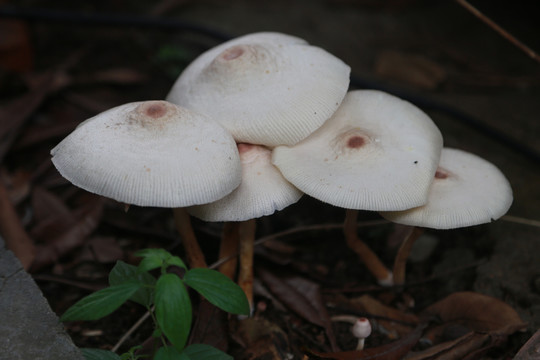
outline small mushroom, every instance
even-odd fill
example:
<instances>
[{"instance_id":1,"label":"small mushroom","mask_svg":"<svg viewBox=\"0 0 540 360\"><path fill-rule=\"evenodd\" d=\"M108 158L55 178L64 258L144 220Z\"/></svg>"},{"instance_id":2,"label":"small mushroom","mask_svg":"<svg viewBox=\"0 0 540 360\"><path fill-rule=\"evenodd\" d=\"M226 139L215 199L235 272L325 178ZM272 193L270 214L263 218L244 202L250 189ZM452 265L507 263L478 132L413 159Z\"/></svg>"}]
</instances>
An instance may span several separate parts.
<instances>
[{"instance_id":1,"label":"small mushroom","mask_svg":"<svg viewBox=\"0 0 540 360\"><path fill-rule=\"evenodd\" d=\"M335 315L331 317L332 321L346 322L352 325L350 329L353 336L358 339L356 350L359 351L364 349L365 339L370 336L372 331L372 327L370 321L365 317L358 317L351 315Z\"/></svg>"},{"instance_id":2,"label":"small mushroom","mask_svg":"<svg viewBox=\"0 0 540 360\"><path fill-rule=\"evenodd\" d=\"M367 318L363 317L358 317L355 322L351 329L351 333L358 339L358 343L356 349L357 350L363 350L366 338L370 336L372 329L370 322Z\"/></svg>"},{"instance_id":3,"label":"small mushroom","mask_svg":"<svg viewBox=\"0 0 540 360\"><path fill-rule=\"evenodd\" d=\"M292 145L303 139L324 123L338 107L347 91L349 83L350 67L334 56L322 49L308 44L302 39L278 33L255 33L232 40L209 50L201 55L188 66L177 80L168 95L167 100L180 105L209 115L221 123L233 136L237 142L266 145L271 147L284 144Z\"/></svg>"},{"instance_id":4,"label":"small mushroom","mask_svg":"<svg viewBox=\"0 0 540 360\"><path fill-rule=\"evenodd\" d=\"M368 247L358 237L356 231L357 210L402 210L426 204L430 185L438 164L443 141L440 131L426 114L412 104L384 92L371 90L349 91L341 105L331 118L322 126L301 142L293 146L278 146L273 151L273 162L281 171L284 177L306 194L330 204L348 209L345 220L345 235L348 244L362 259L381 285L392 285L392 274Z\"/></svg>"},{"instance_id":5,"label":"small mushroom","mask_svg":"<svg viewBox=\"0 0 540 360\"><path fill-rule=\"evenodd\" d=\"M193 206L186 209L192 215L206 221L226 221L222 243L221 256L226 256L235 252L237 246L240 250L240 269L238 277L239 284L245 292L252 310L253 306L252 284L253 280L253 251L255 231L255 219L264 216L269 215L298 201L303 194L283 177L277 168L271 164L271 151L263 146L240 143L238 147L242 168L242 182L233 192L219 200L211 203ZM238 222L236 229L229 224L232 222ZM226 275L231 276L234 269L230 269Z\"/></svg>"},{"instance_id":6,"label":"small mushroom","mask_svg":"<svg viewBox=\"0 0 540 360\"><path fill-rule=\"evenodd\" d=\"M241 183L241 165L235 142L221 126L210 118L165 101L147 101L125 104L99 114L83 122L51 151L52 161L62 176L77 186L94 193L105 196L126 204L175 208L175 219L184 226L179 231L188 231L189 220L182 207L214 201L228 194ZM193 234L184 234L183 238L194 238ZM198 259L197 264L202 266L205 259Z\"/></svg>"},{"instance_id":7,"label":"small mushroom","mask_svg":"<svg viewBox=\"0 0 540 360\"><path fill-rule=\"evenodd\" d=\"M406 260L415 241L422 232L422 228L445 229L450 229L471 226L490 222L499 218L507 212L513 200L512 189L507 179L499 169L489 162L473 154L458 149L444 148L441 154L440 163L435 174L429 193L428 200L425 205L402 211L380 212L383 217L393 222L408 225L413 227L398 251L394 266L395 284L403 284L405 279L405 272Z\"/></svg>"},{"instance_id":8,"label":"small mushroom","mask_svg":"<svg viewBox=\"0 0 540 360\"><path fill-rule=\"evenodd\" d=\"M206 221L243 221L272 214L298 201L303 194L283 177L280 172L271 162L271 150L263 146L241 143L237 145L242 169L242 183L228 195L216 201L200 205L191 206L186 210L192 215Z\"/></svg>"}]
</instances>

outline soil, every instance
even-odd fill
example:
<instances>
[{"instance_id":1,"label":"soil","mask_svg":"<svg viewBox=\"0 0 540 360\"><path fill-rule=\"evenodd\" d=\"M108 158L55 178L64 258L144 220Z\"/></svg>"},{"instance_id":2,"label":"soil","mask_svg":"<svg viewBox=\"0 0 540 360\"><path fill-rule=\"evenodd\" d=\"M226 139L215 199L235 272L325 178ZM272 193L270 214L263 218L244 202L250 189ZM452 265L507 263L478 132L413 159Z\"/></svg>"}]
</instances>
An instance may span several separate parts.
<instances>
[{"instance_id":1,"label":"soil","mask_svg":"<svg viewBox=\"0 0 540 360\"><path fill-rule=\"evenodd\" d=\"M501 335L497 344L485 342L485 352L470 357L481 359L511 359L540 326L540 186L540 151L538 114L540 110L540 64L456 3L413 0L310 0L265 2L241 0L221 1L135 1L116 0L84 2L18 0L15 5L21 9L42 9L35 14L26 13L22 28L8 32L18 45L16 62L3 61L0 75L2 104L30 94L41 106L35 106L19 128L2 162L2 177L16 203L23 223L37 245L46 247L57 241L67 244L59 257L45 259L31 271L54 310L60 315L79 298L106 285L108 272L118 259L136 264L133 251L157 245L183 256L181 240L175 231L170 210L132 207L126 213L122 204L95 198L63 181L49 162L49 150L82 121L106 109L129 102L164 98L180 71L200 53L228 38L259 31L276 31L298 36L338 56L352 68L351 88L382 89L413 102L429 114L443 133L445 145L473 152L498 166L511 182L515 198L507 217L489 224L447 231L427 230L410 257L405 288L382 288L345 243L341 227L345 211L306 197L281 212L258 220L257 239L292 229L299 231L270 240L256 248L255 270L256 325L229 320L226 335L207 335L208 343L225 344L236 359L284 359L288 356L317 358L312 352L331 352L332 346L325 328L306 319L275 294L276 284L269 280L268 272L279 279L302 278L317 288L330 315L346 311L356 316L375 316L350 305L366 294L404 315L420 315L424 309L451 294L471 291L501 300L528 324L523 329ZM131 303L101 321L65 324L77 346L110 349L145 311ZM508 5L501 2L473 1L475 5L531 48L540 50L537 6L521 0ZM359 235L390 266L397 250L393 224L382 222L377 213L361 212ZM207 223L194 219L193 225L209 264L216 262L222 224ZM347 324L336 323L332 325L338 349L349 350L356 346ZM120 352L145 341L153 330L148 321L121 346ZM392 335L375 330L367 345L374 348L397 340ZM258 327L265 327L265 336L250 344L248 340ZM57 87L44 92L43 76L51 76ZM46 226L42 205L57 218ZM133 24L140 15L155 20L147 24ZM176 19L184 26L174 28L162 19ZM44 189L58 200L50 202L38 192ZM70 218L57 207L58 201L70 209ZM80 225L90 218L96 223L87 229ZM197 314L204 315L202 308L194 296ZM413 350L418 351L427 345L418 340ZM5 48L0 42L0 56L5 59ZM98 14L111 14L107 19L92 17ZM89 18L77 18L72 14L88 14ZM64 225L58 218L63 213Z\"/></svg>"}]
</instances>

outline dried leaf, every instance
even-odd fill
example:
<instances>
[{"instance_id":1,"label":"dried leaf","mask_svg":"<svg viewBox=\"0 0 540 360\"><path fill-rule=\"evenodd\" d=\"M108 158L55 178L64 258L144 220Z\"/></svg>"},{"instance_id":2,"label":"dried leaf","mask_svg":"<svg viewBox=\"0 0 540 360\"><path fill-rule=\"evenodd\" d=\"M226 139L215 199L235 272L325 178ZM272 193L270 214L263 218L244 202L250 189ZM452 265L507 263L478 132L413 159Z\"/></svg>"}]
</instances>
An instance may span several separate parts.
<instances>
[{"instance_id":1,"label":"dried leaf","mask_svg":"<svg viewBox=\"0 0 540 360\"><path fill-rule=\"evenodd\" d=\"M415 326L420 322L416 315L403 312L403 311L385 305L367 294L362 296L351 300L352 305L373 316L382 318L377 320L378 325L380 326L390 333L396 333L402 336L409 333L411 329L411 326ZM403 324L411 324L408 326Z\"/></svg>"},{"instance_id":2,"label":"dried leaf","mask_svg":"<svg viewBox=\"0 0 540 360\"><path fill-rule=\"evenodd\" d=\"M349 351L329 353L321 353L313 351L307 351L311 354L320 358L340 360L367 360L371 359L382 360L397 360L402 359L419 340L425 327L426 326L422 324L405 336L388 344L382 345L382 346L355 351Z\"/></svg>"},{"instance_id":3,"label":"dried leaf","mask_svg":"<svg viewBox=\"0 0 540 360\"><path fill-rule=\"evenodd\" d=\"M304 295L310 303L318 312L320 321L323 325L333 351L337 351L338 348L334 333L331 319L328 313L322 296L320 287L318 284L298 276L291 277L286 277L284 281L294 288L300 293Z\"/></svg>"},{"instance_id":4,"label":"dried leaf","mask_svg":"<svg viewBox=\"0 0 540 360\"><path fill-rule=\"evenodd\" d=\"M191 332L190 343L202 343L211 345L220 350L227 352L228 347L227 324L227 314L203 298L198 306L198 310L192 331Z\"/></svg>"},{"instance_id":5,"label":"dried leaf","mask_svg":"<svg viewBox=\"0 0 540 360\"><path fill-rule=\"evenodd\" d=\"M313 324L324 327L325 325L320 316L319 311L305 294L299 291L293 286L276 276L272 273L260 267L257 271L259 276L272 293L283 303L297 314Z\"/></svg>"},{"instance_id":6,"label":"dried leaf","mask_svg":"<svg viewBox=\"0 0 540 360\"><path fill-rule=\"evenodd\" d=\"M465 326L474 331L481 332L494 332L507 335L511 334L526 327L526 323L523 322L516 311L507 304L500 300L489 296L473 292L457 292L428 307L423 314L427 316L437 316L444 322L454 322Z\"/></svg>"},{"instance_id":7,"label":"dried leaf","mask_svg":"<svg viewBox=\"0 0 540 360\"><path fill-rule=\"evenodd\" d=\"M56 195L42 187L36 185L32 192L32 206L34 217L34 221L38 223L53 218L61 217L65 221L74 220L72 213L68 206Z\"/></svg>"},{"instance_id":8,"label":"dried leaf","mask_svg":"<svg viewBox=\"0 0 540 360\"><path fill-rule=\"evenodd\" d=\"M232 337L244 348L243 352L249 355L250 360L262 359L275 360L289 359L290 349L287 336L283 330L275 324L263 318L247 318L237 322Z\"/></svg>"},{"instance_id":9,"label":"dried leaf","mask_svg":"<svg viewBox=\"0 0 540 360\"><path fill-rule=\"evenodd\" d=\"M92 255L87 257L90 259L96 260L101 263L112 263L118 260L122 259L124 254L122 249L117 242L115 237L111 236L95 236L90 238L85 248L86 250L85 254L90 254Z\"/></svg>"},{"instance_id":10,"label":"dried leaf","mask_svg":"<svg viewBox=\"0 0 540 360\"><path fill-rule=\"evenodd\" d=\"M0 119L8 119L10 120L0 122L0 160L5 156L15 139L19 133L22 126L30 116L42 103L49 95L68 85L69 81L63 72L50 71L36 78L37 85L35 89L5 104L0 110Z\"/></svg>"},{"instance_id":11,"label":"dried leaf","mask_svg":"<svg viewBox=\"0 0 540 360\"><path fill-rule=\"evenodd\" d=\"M77 247L81 246L89 234L92 233L99 223L103 212L103 199L99 197L94 197L94 200L76 210L80 212L76 215L77 221L68 230L51 240L50 244L39 246L36 252L36 257L31 269L35 271L45 266L53 263L60 257L71 251Z\"/></svg>"},{"instance_id":12,"label":"dried leaf","mask_svg":"<svg viewBox=\"0 0 540 360\"><path fill-rule=\"evenodd\" d=\"M481 347L489 339L489 335L485 334L481 334L473 332L470 332L454 340L441 343L424 350L416 352L411 352L404 358L407 360L461 360L469 353Z\"/></svg>"}]
</instances>

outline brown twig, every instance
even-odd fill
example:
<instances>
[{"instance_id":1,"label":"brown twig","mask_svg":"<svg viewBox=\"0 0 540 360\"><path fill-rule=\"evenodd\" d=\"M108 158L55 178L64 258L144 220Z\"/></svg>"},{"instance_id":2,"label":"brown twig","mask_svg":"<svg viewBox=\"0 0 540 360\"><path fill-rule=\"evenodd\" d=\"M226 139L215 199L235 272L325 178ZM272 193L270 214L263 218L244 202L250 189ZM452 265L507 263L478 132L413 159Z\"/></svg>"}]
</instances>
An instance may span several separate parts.
<instances>
[{"instance_id":1,"label":"brown twig","mask_svg":"<svg viewBox=\"0 0 540 360\"><path fill-rule=\"evenodd\" d=\"M504 29L480 11L475 7L465 0L456 0L458 3L498 33L524 52L530 57L540 63L540 56L533 50L509 33Z\"/></svg>"}]
</instances>

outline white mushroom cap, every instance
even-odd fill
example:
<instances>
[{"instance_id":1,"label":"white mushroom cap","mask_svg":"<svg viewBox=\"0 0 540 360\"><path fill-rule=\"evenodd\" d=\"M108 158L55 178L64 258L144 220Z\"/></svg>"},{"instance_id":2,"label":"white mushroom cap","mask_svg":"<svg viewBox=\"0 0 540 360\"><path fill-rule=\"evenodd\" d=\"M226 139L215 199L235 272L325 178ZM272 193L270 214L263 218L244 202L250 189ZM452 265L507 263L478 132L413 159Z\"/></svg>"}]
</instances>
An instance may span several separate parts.
<instances>
[{"instance_id":1,"label":"white mushroom cap","mask_svg":"<svg viewBox=\"0 0 540 360\"><path fill-rule=\"evenodd\" d=\"M427 204L422 206L404 211L394 212L380 212L383 217L394 222L408 225L419 226L437 229L447 229L463 227L486 223L498 219L507 212L513 200L512 190L508 181L499 169L489 162L475 155L458 149L444 148L441 154L440 164L431 187Z\"/></svg>"},{"instance_id":2,"label":"white mushroom cap","mask_svg":"<svg viewBox=\"0 0 540 360\"><path fill-rule=\"evenodd\" d=\"M190 109L210 115L230 131L237 142L266 145L271 147L282 144L293 145L304 138L324 123L338 107L346 93L349 83L350 67L334 56L322 49L308 44L302 39L278 33L259 33L238 38L220 45L204 53L192 62L178 78L167 97L167 100Z\"/></svg>"},{"instance_id":3,"label":"white mushroom cap","mask_svg":"<svg viewBox=\"0 0 540 360\"><path fill-rule=\"evenodd\" d=\"M363 317L361 317L356 320L351 329L352 334L357 338L362 339L369 337L372 331L372 328L370 322L367 318Z\"/></svg>"},{"instance_id":4,"label":"white mushroom cap","mask_svg":"<svg viewBox=\"0 0 540 360\"><path fill-rule=\"evenodd\" d=\"M292 147L280 146L273 150L273 162L290 182L307 194L318 199L336 206L352 209L375 210L401 210L425 204L427 200L428 191L438 164L443 141L440 131L426 114L410 103L380 91L368 90L349 91L338 111L325 124L303 141Z\"/></svg>"},{"instance_id":5,"label":"white mushroom cap","mask_svg":"<svg viewBox=\"0 0 540 360\"><path fill-rule=\"evenodd\" d=\"M271 164L271 151L265 147L248 144L238 144L239 151L242 164L242 183L230 194L215 202L190 207L186 210L192 215L207 221L243 221L271 214L297 202L304 194L284 179L277 168Z\"/></svg>"},{"instance_id":6,"label":"white mushroom cap","mask_svg":"<svg viewBox=\"0 0 540 360\"><path fill-rule=\"evenodd\" d=\"M126 104L113 108L83 122L51 151L53 163L61 174L75 185L92 192L129 204L145 206L180 207L214 201L230 193L241 182L241 167L235 141L219 124L207 117L164 101L146 101Z\"/></svg>"}]
</instances>

